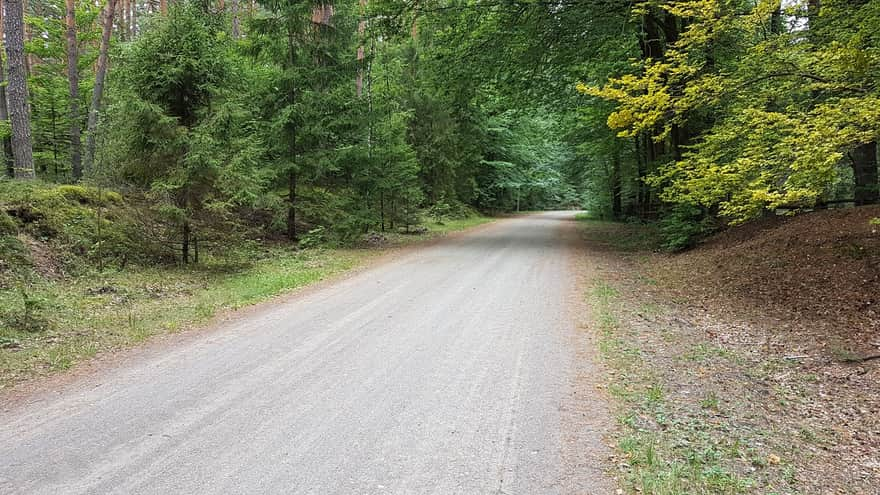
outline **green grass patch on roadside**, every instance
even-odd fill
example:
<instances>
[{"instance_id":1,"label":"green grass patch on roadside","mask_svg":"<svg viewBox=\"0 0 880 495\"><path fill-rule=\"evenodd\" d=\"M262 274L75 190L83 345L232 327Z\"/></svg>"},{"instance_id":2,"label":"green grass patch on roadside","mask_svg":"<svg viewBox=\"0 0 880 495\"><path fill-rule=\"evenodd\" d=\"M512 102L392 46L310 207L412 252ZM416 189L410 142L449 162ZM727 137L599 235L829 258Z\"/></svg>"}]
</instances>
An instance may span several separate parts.
<instances>
[{"instance_id":1,"label":"green grass patch on roadside","mask_svg":"<svg viewBox=\"0 0 880 495\"><path fill-rule=\"evenodd\" d=\"M49 321L46 329L32 331L0 325L0 343L5 342L0 349L0 386L7 386L30 377L70 368L77 362L101 351L131 346L158 334L173 332L206 322L220 311L238 308L259 302L287 291L296 289L350 269L377 251L366 250L295 250L275 248L262 252L260 258L245 266L228 267L223 261L210 259L202 264L185 267L130 267L123 271L92 272L71 279L58 281L33 280L27 288L31 297L43 301L41 311ZM23 305L21 293L15 290L0 290L0 307L13 308Z\"/></svg>"},{"instance_id":2,"label":"green grass patch on roadside","mask_svg":"<svg viewBox=\"0 0 880 495\"><path fill-rule=\"evenodd\" d=\"M675 409L669 406L667 394L662 380L654 374L643 358L636 339L629 335L618 314L620 291L602 279L596 280L588 296L599 331L599 349L605 363L615 371L608 386L608 390L617 403L620 431L617 446L627 461L622 477L624 487L628 492L661 495L704 494L732 495L744 493L753 482L730 469L729 463L742 455L736 443L729 444L723 435L701 417L678 417ZM700 402L707 413L716 413L722 406L718 397L711 393ZM701 349L697 350L697 359L715 353L715 349Z\"/></svg>"}]
</instances>

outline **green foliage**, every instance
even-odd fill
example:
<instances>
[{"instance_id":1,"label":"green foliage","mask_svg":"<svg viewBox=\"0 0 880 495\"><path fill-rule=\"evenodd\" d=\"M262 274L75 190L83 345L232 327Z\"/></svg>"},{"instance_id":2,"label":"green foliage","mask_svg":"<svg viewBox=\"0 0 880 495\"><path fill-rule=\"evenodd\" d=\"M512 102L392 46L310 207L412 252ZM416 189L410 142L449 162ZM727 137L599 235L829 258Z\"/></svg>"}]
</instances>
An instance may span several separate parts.
<instances>
[{"instance_id":1,"label":"green foliage","mask_svg":"<svg viewBox=\"0 0 880 495\"><path fill-rule=\"evenodd\" d=\"M18 230L18 225L6 211L0 210L0 236L11 235L17 234Z\"/></svg>"},{"instance_id":2,"label":"green foliage","mask_svg":"<svg viewBox=\"0 0 880 495\"><path fill-rule=\"evenodd\" d=\"M429 214L432 218L435 223L443 225L443 220L450 214L451 208L449 204L442 199L439 200L429 208Z\"/></svg>"},{"instance_id":3,"label":"green foliage","mask_svg":"<svg viewBox=\"0 0 880 495\"><path fill-rule=\"evenodd\" d=\"M472 50L490 33L485 30L466 37L470 19L451 12L425 16L419 21L426 28L420 36L401 36L385 12L407 7L381 2L364 7L354 4L334 4L332 11L313 4L286 0L262 2L245 24L246 35L235 41L229 35L228 17L216 15L204 2L186 1L173 4L167 16L138 16L138 35L111 44L111 66L98 131L97 161L89 181L145 197L143 221L163 245L181 248L190 240L227 235L230 229L243 236L276 236L325 228L325 243L355 241L368 231L406 229L419 223L425 210L449 207L438 215L445 220L472 215L474 207L496 210L530 209L580 205L583 196L574 143L566 137L563 107L546 98L534 104L510 105L513 87L523 88L522 80L504 82L489 75L493 61L481 57L481 64L448 63L476 55ZM33 32L43 33L29 42L28 51L40 59L31 72L36 162L41 179L63 181L69 176L69 103L63 2L53 0L27 18ZM88 108L100 31L100 4L77 5L78 38L80 43L80 109ZM75 185L58 193L86 208L123 206L122 198L101 198ZM60 230L52 218L29 222L28 233L47 228L40 235L55 236ZM486 19L486 26L500 26L499 19ZM78 253L96 250L80 246Z\"/></svg>"},{"instance_id":4,"label":"green foliage","mask_svg":"<svg viewBox=\"0 0 880 495\"><path fill-rule=\"evenodd\" d=\"M576 160L575 150L565 140L558 122L560 116L548 117L537 114L518 115L510 110L488 119L486 153L477 180L480 196L478 203L482 208L498 210L530 210L578 205L579 200L570 179L566 174Z\"/></svg>"},{"instance_id":5,"label":"green foliage","mask_svg":"<svg viewBox=\"0 0 880 495\"><path fill-rule=\"evenodd\" d=\"M40 332L48 329L50 325L50 320L48 316L48 301L43 295L38 292L32 292L24 283L20 283L17 291L18 297L15 305L5 308L0 315L0 321L10 329L14 331L23 332Z\"/></svg>"},{"instance_id":6,"label":"green foliage","mask_svg":"<svg viewBox=\"0 0 880 495\"><path fill-rule=\"evenodd\" d=\"M670 251L677 251L692 247L695 243L704 238L715 230L711 217L702 209L692 204L678 203L660 220L660 229L663 240L663 248Z\"/></svg>"},{"instance_id":7,"label":"green foliage","mask_svg":"<svg viewBox=\"0 0 880 495\"><path fill-rule=\"evenodd\" d=\"M320 226L311 230L301 238L299 243L300 247L307 249L314 248L327 243L326 230L324 227Z\"/></svg>"},{"instance_id":8,"label":"green foliage","mask_svg":"<svg viewBox=\"0 0 880 495\"><path fill-rule=\"evenodd\" d=\"M852 188L840 188L841 168L851 167L851 152L860 145L875 142L880 134L876 67L880 66L876 29L858 19L878 20L877 1L823 4L822 10L812 11L805 1L785 5L783 13L773 2L744 6L740 3L711 0L690 0L683 2L645 2L634 9L644 24L660 24L664 38L656 41L654 56L640 58L626 74L610 76L606 83L583 83L577 88L583 93L614 102L615 107L608 115L607 123L620 137L651 140L653 149L671 145L673 154L657 158L659 167L648 182L660 191L664 201L714 209L733 224L755 218L767 209L809 207ZM682 147L682 133L691 135L692 146ZM669 35L670 26L679 31Z\"/></svg>"},{"instance_id":9,"label":"green foliage","mask_svg":"<svg viewBox=\"0 0 880 495\"><path fill-rule=\"evenodd\" d=\"M193 128L199 119L198 112L209 103L219 87L225 83L228 67L222 39L215 34L219 27L215 17L193 3L174 4L167 18L155 21L149 30L123 51L121 63L125 66L120 73L125 84L133 90L138 98L146 103L159 106L162 113L177 120L181 126Z\"/></svg>"},{"instance_id":10,"label":"green foliage","mask_svg":"<svg viewBox=\"0 0 880 495\"><path fill-rule=\"evenodd\" d=\"M187 263L198 239L206 237L213 229L230 229L229 220L236 208L265 206L262 196L273 176L265 165L265 141L257 134L256 111L246 98L248 88L263 89L264 72L248 70L246 61L234 55L228 39L218 33L222 28L218 18L192 2L173 6L168 16L153 19L146 31L121 52L117 71L119 76L105 122L108 143L101 157L102 163L112 164L106 171L105 180L128 183L147 190L165 230L163 236L180 242L182 260Z\"/></svg>"},{"instance_id":11,"label":"green foliage","mask_svg":"<svg viewBox=\"0 0 880 495\"><path fill-rule=\"evenodd\" d=\"M66 64L66 47L65 2L61 0L51 0L33 5L33 15L27 15L25 20L31 33L41 33L26 42L25 50L40 62L30 65L28 85L30 100L35 165L42 178L64 181L70 177L70 141L68 132L71 126L69 107L69 87ZM103 6L95 3L79 1L76 6L77 32L79 56L79 76L81 120L80 126L84 128L86 112L81 109L87 109L94 81L92 69L97 57L97 41L100 36L98 17ZM8 122L0 122L0 137L9 133Z\"/></svg>"}]
</instances>

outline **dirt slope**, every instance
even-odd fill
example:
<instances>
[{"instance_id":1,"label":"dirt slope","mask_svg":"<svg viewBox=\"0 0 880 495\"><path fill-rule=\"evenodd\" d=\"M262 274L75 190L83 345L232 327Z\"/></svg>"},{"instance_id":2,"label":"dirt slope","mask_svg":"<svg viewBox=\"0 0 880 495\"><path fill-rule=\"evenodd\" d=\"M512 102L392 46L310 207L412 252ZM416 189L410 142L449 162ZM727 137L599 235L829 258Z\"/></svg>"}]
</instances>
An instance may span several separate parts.
<instances>
[{"instance_id":1,"label":"dirt slope","mask_svg":"<svg viewBox=\"0 0 880 495\"><path fill-rule=\"evenodd\" d=\"M781 318L783 329L813 335L818 339L834 341L846 350L860 355L876 351L880 329L880 226L870 224L870 219L880 217L880 206L822 211L791 217L772 218L730 230L710 240L695 250L667 258L663 275L682 281L691 294L706 300L770 311Z\"/></svg>"}]
</instances>

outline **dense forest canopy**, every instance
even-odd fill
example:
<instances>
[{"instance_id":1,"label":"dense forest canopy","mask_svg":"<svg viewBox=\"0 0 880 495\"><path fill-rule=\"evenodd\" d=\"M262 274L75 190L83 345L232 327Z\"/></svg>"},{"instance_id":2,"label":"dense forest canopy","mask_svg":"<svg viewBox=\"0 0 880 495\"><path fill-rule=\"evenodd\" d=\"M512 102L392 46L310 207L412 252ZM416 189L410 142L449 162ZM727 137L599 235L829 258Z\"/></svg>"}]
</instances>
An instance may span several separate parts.
<instances>
[{"instance_id":1,"label":"dense forest canopy","mask_svg":"<svg viewBox=\"0 0 880 495\"><path fill-rule=\"evenodd\" d=\"M318 2L286 0L201 2L137 0L82 1L4 0L5 51L0 116L6 168L10 177L67 183L81 181L148 197L166 226L181 237L185 262L192 233L242 224L296 240L316 228L343 242L371 230L409 228L425 210L442 216L472 208L491 211L578 207L612 219L662 219L671 248L682 247L721 225L746 221L776 209L796 210L834 203L870 204L878 201L877 139L880 128L880 1L651 0L632 3L603 0L487 0Z\"/></svg>"}]
</instances>

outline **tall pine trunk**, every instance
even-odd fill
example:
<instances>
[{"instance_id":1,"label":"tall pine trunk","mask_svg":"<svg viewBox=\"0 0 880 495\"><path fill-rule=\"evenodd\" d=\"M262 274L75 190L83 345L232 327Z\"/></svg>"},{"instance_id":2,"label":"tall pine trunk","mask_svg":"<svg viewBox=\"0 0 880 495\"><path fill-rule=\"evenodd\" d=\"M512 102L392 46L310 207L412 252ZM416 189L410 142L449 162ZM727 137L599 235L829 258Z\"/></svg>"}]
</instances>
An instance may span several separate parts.
<instances>
[{"instance_id":1,"label":"tall pine trunk","mask_svg":"<svg viewBox=\"0 0 880 495\"><path fill-rule=\"evenodd\" d=\"M79 100L78 55L76 14L75 0L66 0L67 48L67 56L70 102L69 112L70 116L71 169L74 181L78 181L82 176L81 139Z\"/></svg>"},{"instance_id":2,"label":"tall pine trunk","mask_svg":"<svg viewBox=\"0 0 880 495\"><path fill-rule=\"evenodd\" d=\"M5 77L4 58L0 51L0 120L5 121L9 121L9 116L7 103ZM6 173L10 177L14 177L14 163L11 143L11 139L8 135L2 138L2 149ZM3 18L4 0L0 0L0 40L3 40Z\"/></svg>"},{"instance_id":3,"label":"tall pine trunk","mask_svg":"<svg viewBox=\"0 0 880 495\"><path fill-rule=\"evenodd\" d=\"M6 14L3 20L6 37L6 48L9 72L7 94L12 134L11 140L13 151L15 169L14 174L15 178L30 179L35 178L28 101L28 94L24 45L23 0L6 0Z\"/></svg>"},{"instance_id":4,"label":"tall pine trunk","mask_svg":"<svg viewBox=\"0 0 880 495\"><path fill-rule=\"evenodd\" d=\"M108 49L113 26L113 21L117 0L109 0L104 16L102 36L96 70L95 80L87 124L87 131L85 165L85 170L89 171L93 166L96 152L96 132L108 62Z\"/></svg>"}]
</instances>

